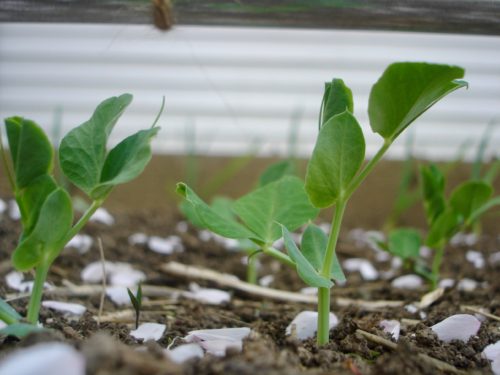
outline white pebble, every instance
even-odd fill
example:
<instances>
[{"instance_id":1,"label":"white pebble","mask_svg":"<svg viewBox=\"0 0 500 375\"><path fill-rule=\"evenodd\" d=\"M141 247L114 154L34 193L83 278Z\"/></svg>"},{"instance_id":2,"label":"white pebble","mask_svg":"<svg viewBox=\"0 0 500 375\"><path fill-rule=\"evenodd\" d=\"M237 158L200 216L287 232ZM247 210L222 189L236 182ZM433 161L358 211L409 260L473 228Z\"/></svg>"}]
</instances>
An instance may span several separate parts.
<instances>
[{"instance_id":1,"label":"white pebble","mask_svg":"<svg viewBox=\"0 0 500 375\"><path fill-rule=\"evenodd\" d=\"M461 291L470 292L471 292L478 288L479 284L480 283L475 280L467 278L464 278L458 282L457 289Z\"/></svg>"},{"instance_id":2,"label":"white pebble","mask_svg":"<svg viewBox=\"0 0 500 375\"><path fill-rule=\"evenodd\" d=\"M409 275L404 275L392 280L391 284L394 288L410 290L413 290L421 288L423 284L423 281L421 277L417 275L411 274Z\"/></svg>"},{"instance_id":3,"label":"white pebble","mask_svg":"<svg viewBox=\"0 0 500 375\"><path fill-rule=\"evenodd\" d=\"M131 235L130 235L128 239L128 243L133 246L136 245L144 245L148 242L148 238L149 238L146 234L142 233L135 233Z\"/></svg>"},{"instance_id":4,"label":"white pebble","mask_svg":"<svg viewBox=\"0 0 500 375\"><path fill-rule=\"evenodd\" d=\"M86 307L80 304L64 302L48 300L42 302L42 306L49 309L61 312L67 315L80 316L84 314L86 310Z\"/></svg>"},{"instance_id":5,"label":"white pebble","mask_svg":"<svg viewBox=\"0 0 500 375\"><path fill-rule=\"evenodd\" d=\"M166 329L166 325L157 323L142 323L136 330L132 330L130 333L131 336L139 340L147 341L150 340L159 341L157 340L161 339Z\"/></svg>"},{"instance_id":6,"label":"white pebble","mask_svg":"<svg viewBox=\"0 0 500 375\"><path fill-rule=\"evenodd\" d=\"M287 327L285 333L287 335L292 335L300 340L305 340L314 337L317 331L318 317L318 313L315 311L302 311L297 315ZM329 328L331 329L338 325L338 319L335 314L331 313L329 315Z\"/></svg>"},{"instance_id":7,"label":"white pebble","mask_svg":"<svg viewBox=\"0 0 500 375\"><path fill-rule=\"evenodd\" d=\"M393 337L395 341L398 341L400 334L400 328L401 326L399 321L395 320L382 320L379 324L380 327L387 333Z\"/></svg>"},{"instance_id":8,"label":"white pebble","mask_svg":"<svg viewBox=\"0 0 500 375\"><path fill-rule=\"evenodd\" d=\"M204 355L203 349L196 343L187 344L181 345L173 349L169 350L170 349L164 350L166 355L173 363L181 364L185 362L194 358L202 358Z\"/></svg>"},{"instance_id":9,"label":"white pebble","mask_svg":"<svg viewBox=\"0 0 500 375\"><path fill-rule=\"evenodd\" d=\"M473 264L475 268L479 269L484 268L485 264L485 260L483 256L480 252L473 250L468 250L466 254L466 260Z\"/></svg>"},{"instance_id":10,"label":"white pebble","mask_svg":"<svg viewBox=\"0 0 500 375\"><path fill-rule=\"evenodd\" d=\"M8 204L8 212L9 216L12 220L16 221L21 219L21 211L20 213L19 207L16 201L14 200L10 200Z\"/></svg>"},{"instance_id":11,"label":"white pebble","mask_svg":"<svg viewBox=\"0 0 500 375\"><path fill-rule=\"evenodd\" d=\"M38 344L27 348L17 350L5 357L0 364L0 375L34 375L85 375L86 365L84 356L77 351L71 346L66 344L54 342L47 342L42 344Z\"/></svg>"},{"instance_id":12,"label":"white pebble","mask_svg":"<svg viewBox=\"0 0 500 375\"><path fill-rule=\"evenodd\" d=\"M90 221L95 222L101 223L106 225L111 226L115 223L115 220L113 216L105 209L101 207L97 209L95 213L91 216Z\"/></svg>"},{"instance_id":13,"label":"white pebble","mask_svg":"<svg viewBox=\"0 0 500 375\"><path fill-rule=\"evenodd\" d=\"M93 240L91 236L83 234L77 234L69 241L65 247L68 248L75 248L78 252L79 254L83 254L87 253L90 249L93 243Z\"/></svg>"},{"instance_id":14,"label":"white pebble","mask_svg":"<svg viewBox=\"0 0 500 375\"><path fill-rule=\"evenodd\" d=\"M343 262L344 269L349 272L359 271L363 279L368 281L375 280L379 277L379 273L368 260L363 259L359 258L350 258Z\"/></svg>"},{"instance_id":15,"label":"white pebble","mask_svg":"<svg viewBox=\"0 0 500 375\"><path fill-rule=\"evenodd\" d=\"M435 332L439 339L445 342L449 342L453 340L459 340L466 342L473 336L477 334L482 323L474 316L469 314L457 314L447 318L431 327L431 329Z\"/></svg>"}]
</instances>

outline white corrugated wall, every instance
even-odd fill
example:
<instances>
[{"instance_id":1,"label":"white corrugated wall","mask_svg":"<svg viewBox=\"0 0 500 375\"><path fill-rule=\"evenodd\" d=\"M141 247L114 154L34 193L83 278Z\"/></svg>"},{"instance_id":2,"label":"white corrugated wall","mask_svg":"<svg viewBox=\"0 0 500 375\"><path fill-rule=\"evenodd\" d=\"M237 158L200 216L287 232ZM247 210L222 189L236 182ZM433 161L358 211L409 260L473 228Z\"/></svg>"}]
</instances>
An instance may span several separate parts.
<instances>
[{"instance_id":1,"label":"white corrugated wall","mask_svg":"<svg viewBox=\"0 0 500 375\"><path fill-rule=\"evenodd\" d=\"M402 60L427 61L462 65L471 88L452 94L414 124L415 148L420 156L436 159L454 158L461 143L471 142L470 153L489 122L500 121L500 37L389 32L203 27L178 27L165 34L148 26L49 24L0 24L0 117L17 114L34 119L51 133L60 113L64 131L85 121L102 98L126 92L134 94L135 100L115 129L116 135L120 137L152 122L160 105L162 96L166 96L166 113L159 122L163 129L154 145L156 151L166 153L182 153L193 140L197 152L222 155L246 153L256 145L263 155L284 155L288 152L291 127L298 130L298 152L305 157L311 152L317 132L317 115L324 83L334 77L342 78L352 88L355 98L355 113L364 127L368 145L367 154L372 156L381 140L369 130L366 113L369 89L389 63ZM500 150L500 124L490 141L490 154ZM404 154L404 142L399 142L388 155L397 158Z\"/></svg>"}]
</instances>

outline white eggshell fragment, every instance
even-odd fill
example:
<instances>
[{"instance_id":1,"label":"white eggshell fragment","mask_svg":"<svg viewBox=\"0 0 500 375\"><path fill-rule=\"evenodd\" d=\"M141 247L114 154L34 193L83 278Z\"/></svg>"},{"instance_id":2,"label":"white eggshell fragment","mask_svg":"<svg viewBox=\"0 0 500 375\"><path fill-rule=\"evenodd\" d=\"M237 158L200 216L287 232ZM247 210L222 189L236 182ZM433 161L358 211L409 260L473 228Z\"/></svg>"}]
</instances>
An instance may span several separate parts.
<instances>
[{"instance_id":1,"label":"white eggshell fragment","mask_svg":"<svg viewBox=\"0 0 500 375\"><path fill-rule=\"evenodd\" d=\"M177 223L175 227L176 231L180 232L181 233L185 233L187 232L189 227L187 222L185 221L181 221Z\"/></svg>"},{"instance_id":2,"label":"white eggshell fragment","mask_svg":"<svg viewBox=\"0 0 500 375\"><path fill-rule=\"evenodd\" d=\"M105 271L106 275L108 275L115 270L115 264L111 262L107 261L103 262L98 261L88 264L81 272L81 279L86 282L91 283L97 283L102 281L104 275L103 272L103 264Z\"/></svg>"},{"instance_id":3,"label":"white eggshell fragment","mask_svg":"<svg viewBox=\"0 0 500 375\"><path fill-rule=\"evenodd\" d=\"M166 238L162 238L157 236L151 236L148 241L148 248L153 251L160 254L167 255L171 254L175 252L182 252L184 249L181 238L177 236L170 236Z\"/></svg>"},{"instance_id":4,"label":"white eggshell fragment","mask_svg":"<svg viewBox=\"0 0 500 375\"><path fill-rule=\"evenodd\" d=\"M496 375L500 375L500 356L498 356L491 364L491 368L493 373Z\"/></svg>"},{"instance_id":5,"label":"white eggshell fragment","mask_svg":"<svg viewBox=\"0 0 500 375\"><path fill-rule=\"evenodd\" d=\"M445 289L452 288L455 284L455 280L449 278L445 278L445 279L440 280L438 284L439 287Z\"/></svg>"},{"instance_id":6,"label":"white eggshell fragment","mask_svg":"<svg viewBox=\"0 0 500 375\"><path fill-rule=\"evenodd\" d=\"M491 265L495 265L499 263L500 263L500 251L499 251L491 254L490 255L488 259L488 260Z\"/></svg>"},{"instance_id":7,"label":"white eggshell fragment","mask_svg":"<svg viewBox=\"0 0 500 375\"><path fill-rule=\"evenodd\" d=\"M179 364L183 363L194 358L201 358L204 356L204 352L200 345L196 343L192 343L181 345L171 350L165 350L166 356L173 362Z\"/></svg>"},{"instance_id":8,"label":"white eggshell fragment","mask_svg":"<svg viewBox=\"0 0 500 375\"><path fill-rule=\"evenodd\" d=\"M147 243L149 238L146 234L142 233L135 233L131 235L130 235L128 239L129 244L133 246L136 245L143 245Z\"/></svg>"},{"instance_id":9,"label":"white eggshell fragment","mask_svg":"<svg viewBox=\"0 0 500 375\"><path fill-rule=\"evenodd\" d=\"M21 216L21 215L18 204L17 203L15 200L10 200L8 204L8 213L10 218L15 221L20 220Z\"/></svg>"},{"instance_id":10,"label":"white eggshell fragment","mask_svg":"<svg viewBox=\"0 0 500 375\"><path fill-rule=\"evenodd\" d=\"M359 271L363 279L368 281L375 280L379 277L379 273L368 260L363 259L359 258L350 258L343 262L344 269L349 272L354 272Z\"/></svg>"},{"instance_id":11,"label":"white eggshell fragment","mask_svg":"<svg viewBox=\"0 0 500 375\"><path fill-rule=\"evenodd\" d=\"M397 278L392 281L391 284L394 288L412 290L418 289L422 287L423 285L423 281L421 277L417 275L409 274L411 275L404 275Z\"/></svg>"},{"instance_id":12,"label":"white eggshell fragment","mask_svg":"<svg viewBox=\"0 0 500 375\"><path fill-rule=\"evenodd\" d=\"M314 337L317 331L318 317L318 313L315 311L302 311L297 315L287 327L285 333L287 335L293 335L300 340L305 340ZM338 319L335 314L331 313L329 315L329 328L331 329L338 325Z\"/></svg>"},{"instance_id":13,"label":"white eggshell fragment","mask_svg":"<svg viewBox=\"0 0 500 375\"><path fill-rule=\"evenodd\" d=\"M299 290L301 294L310 295L314 296L318 294L318 288L314 287L305 287Z\"/></svg>"},{"instance_id":14,"label":"white eggshell fragment","mask_svg":"<svg viewBox=\"0 0 500 375\"><path fill-rule=\"evenodd\" d=\"M196 300L203 303L215 305L219 305L225 303L229 303L231 299L231 295L227 292L222 290L209 288L202 288L194 283L190 283L190 292L184 292L183 295L184 297Z\"/></svg>"},{"instance_id":15,"label":"white eggshell fragment","mask_svg":"<svg viewBox=\"0 0 500 375\"><path fill-rule=\"evenodd\" d=\"M116 263L113 271L109 275L109 280L111 285L119 286L132 287L137 285L146 279L146 275L141 271L133 269L129 264L125 263Z\"/></svg>"},{"instance_id":16,"label":"white eggshell fragment","mask_svg":"<svg viewBox=\"0 0 500 375\"><path fill-rule=\"evenodd\" d=\"M20 272L16 271L10 271L5 277L6 283L9 288L16 290L20 292L31 292L34 282L32 281L24 281L24 274ZM43 288L49 290L53 288L53 286L47 282L45 282Z\"/></svg>"},{"instance_id":17,"label":"white eggshell fragment","mask_svg":"<svg viewBox=\"0 0 500 375\"><path fill-rule=\"evenodd\" d=\"M197 343L210 354L217 356L224 356L228 348L240 351L242 350L242 342L251 332L250 328L244 327L239 328L234 328L212 329L191 331L184 339L187 343Z\"/></svg>"},{"instance_id":18,"label":"white eggshell fragment","mask_svg":"<svg viewBox=\"0 0 500 375\"><path fill-rule=\"evenodd\" d=\"M137 329L130 332L130 335L136 339L145 341L152 340L158 341L163 335L166 329L166 325L157 323L141 323Z\"/></svg>"},{"instance_id":19,"label":"white eggshell fragment","mask_svg":"<svg viewBox=\"0 0 500 375\"><path fill-rule=\"evenodd\" d=\"M259 279L259 285L263 286L264 287L269 287L274 281L274 276L272 275L266 275Z\"/></svg>"},{"instance_id":20,"label":"white eggshell fragment","mask_svg":"<svg viewBox=\"0 0 500 375\"><path fill-rule=\"evenodd\" d=\"M82 305L74 303L63 302L57 301L47 300L42 302L42 306L49 309L61 312L68 315L79 316L83 315L86 311L86 307Z\"/></svg>"},{"instance_id":21,"label":"white eggshell fragment","mask_svg":"<svg viewBox=\"0 0 500 375\"><path fill-rule=\"evenodd\" d=\"M497 341L496 343L486 346L483 351L482 354L483 357L491 361L493 361L500 356L500 341Z\"/></svg>"},{"instance_id":22,"label":"white eggshell fragment","mask_svg":"<svg viewBox=\"0 0 500 375\"><path fill-rule=\"evenodd\" d=\"M77 234L69 241L65 247L68 248L75 248L79 254L84 254L88 252L92 246L93 242L93 240L91 236L83 234Z\"/></svg>"},{"instance_id":23,"label":"white eggshell fragment","mask_svg":"<svg viewBox=\"0 0 500 375\"><path fill-rule=\"evenodd\" d=\"M473 264L475 268L479 269L484 268L485 264L485 260L482 253L479 252L474 250L468 250L466 253L466 258L469 262Z\"/></svg>"},{"instance_id":24,"label":"white eggshell fragment","mask_svg":"<svg viewBox=\"0 0 500 375\"><path fill-rule=\"evenodd\" d=\"M8 207L4 200L0 199L0 215L3 215L7 209Z\"/></svg>"},{"instance_id":25,"label":"white eggshell fragment","mask_svg":"<svg viewBox=\"0 0 500 375\"><path fill-rule=\"evenodd\" d=\"M23 349L18 350L7 356L0 364L0 375L74 375L85 375L86 367L85 358L71 346L62 343L48 342L47 343L39 344Z\"/></svg>"},{"instance_id":26,"label":"white eggshell fragment","mask_svg":"<svg viewBox=\"0 0 500 375\"><path fill-rule=\"evenodd\" d=\"M127 291L127 287L121 286L108 286L106 289L106 296L111 299L114 304L119 305L131 305L130 297L129 296ZM134 294L135 296L136 292L135 290L131 290Z\"/></svg>"},{"instance_id":27,"label":"white eggshell fragment","mask_svg":"<svg viewBox=\"0 0 500 375\"><path fill-rule=\"evenodd\" d=\"M478 288L479 284L480 283L475 280L467 278L464 278L458 282L457 289L461 291L470 292L471 292Z\"/></svg>"},{"instance_id":28,"label":"white eggshell fragment","mask_svg":"<svg viewBox=\"0 0 500 375\"><path fill-rule=\"evenodd\" d=\"M91 216L90 221L101 223L110 226L114 224L115 220L113 216L105 209L101 207L97 209L95 213Z\"/></svg>"},{"instance_id":29,"label":"white eggshell fragment","mask_svg":"<svg viewBox=\"0 0 500 375\"><path fill-rule=\"evenodd\" d=\"M469 314L457 314L447 318L439 323L432 326L431 329L435 332L439 339L445 342L449 342L453 340L459 340L466 342L473 336L477 334L482 323L474 316Z\"/></svg>"},{"instance_id":30,"label":"white eggshell fragment","mask_svg":"<svg viewBox=\"0 0 500 375\"><path fill-rule=\"evenodd\" d=\"M235 341L235 342L224 340L215 340L211 341L205 341L198 343L206 352L215 356L221 357L225 356L227 350L230 349L240 352L242 351L243 345L242 341Z\"/></svg>"},{"instance_id":31,"label":"white eggshell fragment","mask_svg":"<svg viewBox=\"0 0 500 375\"><path fill-rule=\"evenodd\" d=\"M399 321L395 320L382 320L379 324L379 325L384 331L385 332L389 334L393 337L395 341L398 341L400 334L400 328L401 326Z\"/></svg>"},{"instance_id":32,"label":"white eggshell fragment","mask_svg":"<svg viewBox=\"0 0 500 375\"><path fill-rule=\"evenodd\" d=\"M451 238L450 243L454 246L473 246L477 243L478 239L477 235L473 233L468 234L460 232L456 234Z\"/></svg>"}]
</instances>

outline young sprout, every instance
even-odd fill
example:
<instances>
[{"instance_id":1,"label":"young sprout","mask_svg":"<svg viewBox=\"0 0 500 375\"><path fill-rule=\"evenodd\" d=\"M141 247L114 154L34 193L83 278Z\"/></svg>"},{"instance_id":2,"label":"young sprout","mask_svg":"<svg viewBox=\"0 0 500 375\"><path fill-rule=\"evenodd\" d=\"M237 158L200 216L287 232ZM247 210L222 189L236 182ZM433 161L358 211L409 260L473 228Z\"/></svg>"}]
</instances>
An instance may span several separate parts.
<instances>
[{"instance_id":1,"label":"young sprout","mask_svg":"<svg viewBox=\"0 0 500 375\"><path fill-rule=\"evenodd\" d=\"M137 329L139 325L139 322L142 304L142 288L140 283L137 290L136 295L133 294L129 288L127 288L128 295L133 306L135 311L135 328Z\"/></svg>"},{"instance_id":2,"label":"young sprout","mask_svg":"<svg viewBox=\"0 0 500 375\"><path fill-rule=\"evenodd\" d=\"M421 179L426 217L429 229L426 241L426 245L434 249L434 253L431 270L431 283L433 290L437 287L439 280L439 275L445 248L451 237L461 230L469 229L490 209L500 204L500 196L493 197L493 188L491 183L486 180L469 180L462 183L453 190L447 200L445 196L445 188L446 182L443 173L434 165L421 167Z\"/></svg>"},{"instance_id":3,"label":"young sprout","mask_svg":"<svg viewBox=\"0 0 500 375\"><path fill-rule=\"evenodd\" d=\"M92 202L84 214L74 224L72 200L66 190L56 182L53 173L54 150L47 136L37 124L21 117L12 117L5 120L6 129L12 166L5 162L4 166L21 213L22 232L19 243L12 256L12 263L17 270L24 272L35 269L35 280L28 307L26 320L33 325L37 324L44 283L51 265L59 255L64 247L82 228L110 194L114 187L134 179L143 171L152 156L150 142L160 129L156 125L163 108L164 104L151 128L140 131L126 138L107 153L106 146L107 140L117 121L132 100L132 95L125 94L105 100L99 105L90 119L72 130L62 139L58 152L60 167L66 178L88 195ZM0 317L5 323L19 322L2 302L0 306ZM2 149L6 162L6 151Z\"/></svg>"},{"instance_id":4,"label":"young sprout","mask_svg":"<svg viewBox=\"0 0 500 375\"><path fill-rule=\"evenodd\" d=\"M397 138L409 125L441 98L467 84L461 80L465 71L460 67L422 63L394 63L387 68L370 92L368 111L371 129L383 138L382 146L371 160L363 165L365 154L365 141L361 127L353 114L353 103L351 90L339 78L326 85L320 115L320 130L306 174L306 190L313 205L319 208L334 206L335 210L328 239L317 243L314 253L319 254L321 261L319 265L312 262L306 251L298 252L288 238L289 234L284 229L285 243L290 255L295 262L299 274L308 285L318 288L318 324L317 339L318 345L325 345L329 339L330 291L333 280L343 279L335 254L335 250L340 231L342 219L349 199Z\"/></svg>"}]
</instances>

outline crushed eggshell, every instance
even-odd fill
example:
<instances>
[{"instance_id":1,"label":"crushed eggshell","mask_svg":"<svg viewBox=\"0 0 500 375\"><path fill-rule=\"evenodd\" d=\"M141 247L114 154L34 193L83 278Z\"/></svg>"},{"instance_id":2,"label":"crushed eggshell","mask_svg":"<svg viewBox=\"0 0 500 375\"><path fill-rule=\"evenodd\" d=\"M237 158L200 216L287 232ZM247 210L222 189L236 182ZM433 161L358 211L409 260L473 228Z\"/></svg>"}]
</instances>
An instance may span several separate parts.
<instances>
[{"instance_id":1,"label":"crushed eggshell","mask_svg":"<svg viewBox=\"0 0 500 375\"><path fill-rule=\"evenodd\" d=\"M136 339L145 341L152 340L156 341L160 340L164 333L166 329L166 325L157 323L141 323L137 329L130 332L130 335Z\"/></svg>"},{"instance_id":2,"label":"crushed eggshell","mask_svg":"<svg viewBox=\"0 0 500 375\"><path fill-rule=\"evenodd\" d=\"M190 292L184 292L183 295L184 297L196 300L203 303L215 305L221 305L219 304L229 303L231 299L231 295L226 291L210 288L203 288L199 287L196 283L190 283Z\"/></svg>"},{"instance_id":3,"label":"crushed eggshell","mask_svg":"<svg viewBox=\"0 0 500 375\"><path fill-rule=\"evenodd\" d=\"M300 340L305 340L314 337L317 331L318 317L318 313L315 311L302 311L297 315L287 327L285 331L285 335L291 335L296 338ZM331 313L329 315L329 328L331 329L338 325L338 319L335 314Z\"/></svg>"},{"instance_id":4,"label":"crushed eggshell","mask_svg":"<svg viewBox=\"0 0 500 375\"><path fill-rule=\"evenodd\" d=\"M93 240L91 236L84 234L77 234L69 241L65 247L66 248L75 248L79 254L84 254L88 252L92 246L93 242Z\"/></svg>"},{"instance_id":5,"label":"crushed eggshell","mask_svg":"<svg viewBox=\"0 0 500 375\"><path fill-rule=\"evenodd\" d=\"M10 271L5 277L6 283L8 287L14 290L21 292L31 292L33 287L34 281L24 281L24 274L20 272L16 271ZM53 289L53 286L46 281L43 288L48 290Z\"/></svg>"},{"instance_id":6,"label":"crushed eggshell","mask_svg":"<svg viewBox=\"0 0 500 375\"><path fill-rule=\"evenodd\" d=\"M344 269L349 272L354 272L359 271L363 279L368 281L375 280L379 277L379 274L372 264L372 263L367 260L359 258L350 258L343 262Z\"/></svg>"},{"instance_id":7,"label":"crushed eggshell","mask_svg":"<svg viewBox=\"0 0 500 375\"><path fill-rule=\"evenodd\" d=\"M1 199L0 200L0 215L4 214L8 207L7 203L5 203L5 201Z\"/></svg>"},{"instance_id":8,"label":"crushed eggshell","mask_svg":"<svg viewBox=\"0 0 500 375\"><path fill-rule=\"evenodd\" d=\"M473 336L477 334L482 323L474 316L469 314L457 314L449 317L431 327L431 329L435 332L439 339L445 342L449 342L453 340L459 340L466 342Z\"/></svg>"},{"instance_id":9,"label":"crushed eggshell","mask_svg":"<svg viewBox=\"0 0 500 375\"><path fill-rule=\"evenodd\" d=\"M143 245L147 244L149 238L146 234L142 233L135 233L131 235L130 235L128 239L128 243L133 246L136 245Z\"/></svg>"},{"instance_id":10,"label":"crushed eggshell","mask_svg":"<svg viewBox=\"0 0 500 375\"><path fill-rule=\"evenodd\" d=\"M409 275L405 275L398 277L393 280L392 280L391 284L394 288L412 290L418 289L422 287L423 285L423 281L421 277L417 275L411 274Z\"/></svg>"},{"instance_id":11,"label":"crushed eggshell","mask_svg":"<svg viewBox=\"0 0 500 375\"><path fill-rule=\"evenodd\" d=\"M187 222L185 221L179 221L176 225L175 227L176 231L180 232L181 233L185 233L187 232L189 227Z\"/></svg>"},{"instance_id":12,"label":"crushed eggshell","mask_svg":"<svg viewBox=\"0 0 500 375\"><path fill-rule=\"evenodd\" d=\"M150 250L160 254L167 255L171 254L175 252L182 252L184 249L181 238L177 236L173 235L166 238L162 238L157 236L151 236L147 243L148 247Z\"/></svg>"},{"instance_id":13,"label":"crushed eggshell","mask_svg":"<svg viewBox=\"0 0 500 375\"><path fill-rule=\"evenodd\" d=\"M464 278L458 282L457 289L461 291L470 292L474 291L475 290L479 287L479 282L475 280L467 278Z\"/></svg>"},{"instance_id":14,"label":"crushed eggshell","mask_svg":"<svg viewBox=\"0 0 500 375\"><path fill-rule=\"evenodd\" d=\"M301 294L310 295L317 295L318 293L318 288L314 287L305 287L299 290Z\"/></svg>"},{"instance_id":15,"label":"crushed eggshell","mask_svg":"<svg viewBox=\"0 0 500 375\"><path fill-rule=\"evenodd\" d=\"M269 287L274 281L274 276L272 275L266 275L259 279L259 285L263 286L264 287Z\"/></svg>"},{"instance_id":16,"label":"crushed eggshell","mask_svg":"<svg viewBox=\"0 0 500 375\"><path fill-rule=\"evenodd\" d=\"M400 331L401 325L399 321L395 320L382 320L379 324L379 325L383 330L385 332L392 336L395 341L398 341L400 335Z\"/></svg>"},{"instance_id":17,"label":"crushed eggshell","mask_svg":"<svg viewBox=\"0 0 500 375\"><path fill-rule=\"evenodd\" d=\"M109 286L107 287L106 288L106 296L112 300L116 305L131 305L130 297L129 296L127 291L127 287L123 286ZM136 290L131 290L134 294L135 295L136 294Z\"/></svg>"},{"instance_id":18,"label":"crushed eggshell","mask_svg":"<svg viewBox=\"0 0 500 375\"><path fill-rule=\"evenodd\" d=\"M21 219L21 213L19 209L19 207L16 201L14 200L10 200L8 203L8 212L9 216L12 220L16 221Z\"/></svg>"},{"instance_id":19,"label":"crushed eggshell","mask_svg":"<svg viewBox=\"0 0 500 375\"><path fill-rule=\"evenodd\" d=\"M452 288L455 284L455 280L454 280L450 278L447 278L440 280L438 284L439 287L445 289Z\"/></svg>"},{"instance_id":20,"label":"crushed eggshell","mask_svg":"<svg viewBox=\"0 0 500 375\"><path fill-rule=\"evenodd\" d=\"M91 216L90 221L95 222L96 222L110 226L112 226L115 222L115 220L113 216L105 209L101 207L97 209L95 213Z\"/></svg>"},{"instance_id":21,"label":"crushed eggshell","mask_svg":"<svg viewBox=\"0 0 500 375\"><path fill-rule=\"evenodd\" d=\"M490 255L488 259L488 260L491 265L495 265L499 263L500 263L500 251L499 251L491 254Z\"/></svg>"},{"instance_id":22,"label":"crushed eggshell","mask_svg":"<svg viewBox=\"0 0 500 375\"><path fill-rule=\"evenodd\" d=\"M477 244L478 240L477 234L473 233L468 234L461 232L460 232L456 234L450 239L450 244L454 246L473 246Z\"/></svg>"},{"instance_id":23,"label":"crushed eggshell","mask_svg":"<svg viewBox=\"0 0 500 375\"><path fill-rule=\"evenodd\" d=\"M101 282L104 275L103 272L103 265L104 267L106 276L111 285L118 285L130 287L137 285L140 282L146 279L146 275L142 271L136 270L128 263L120 262L113 262L107 261L103 262L97 261L89 264L82 270L81 275L82 280L86 282L93 283Z\"/></svg>"},{"instance_id":24,"label":"crushed eggshell","mask_svg":"<svg viewBox=\"0 0 500 375\"><path fill-rule=\"evenodd\" d=\"M496 343L488 345L483 349L482 356L490 361L494 361L496 358L500 356L500 341L497 341Z\"/></svg>"},{"instance_id":25,"label":"crushed eggshell","mask_svg":"<svg viewBox=\"0 0 500 375\"><path fill-rule=\"evenodd\" d=\"M232 328L214 329L198 330L189 332L187 336L183 340L189 343L197 343L210 354L217 356L225 356L226 350L230 348L234 350L241 351L242 349L242 342L251 332L250 328L246 327L242 327L240 328Z\"/></svg>"},{"instance_id":26,"label":"crushed eggshell","mask_svg":"<svg viewBox=\"0 0 500 375\"><path fill-rule=\"evenodd\" d=\"M6 356L0 364L0 375L31 375L35 374L40 375L85 375L86 371L86 364L84 356L69 345L56 342L44 342L44 343L17 350Z\"/></svg>"},{"instance_id":27,"label":"crushed eggshell","mask_svg":"<svg viewBox=\"0 0 500 375\"><path fill-rule=\"evenodd\" d=\"M49 309L61 312L68 315L79 316L83 315L86 311L86 307L80 304L72 303L57 301L50 300L42 301L42 306Z\"/></svg>"},{"instance_id":28,"label":"crushed eggshell","mask_svg":"<svg viewBox=\"0 0 500 375\"><path fill-rule=\"evenodd\" d=\"M199 344L195 343L191 343L187 344L181 345L173 349L165 349L164 353L173 363L181 364L189 360L196 358L201 358L204 356L204 352L202 348Z\"/></svg>"},{"instance_id":29,"label":"crushed eggshell","mask_svg":"<svg viewBox=\"0 0 500 375\"><path fill-rule=\"evenodd\" d=\"M468 250L466 253L466 260L473 264L475 268L479 269L484 268L485 264L485 260L482 253L474 250Z\"/></svg>"}]
</instances>

